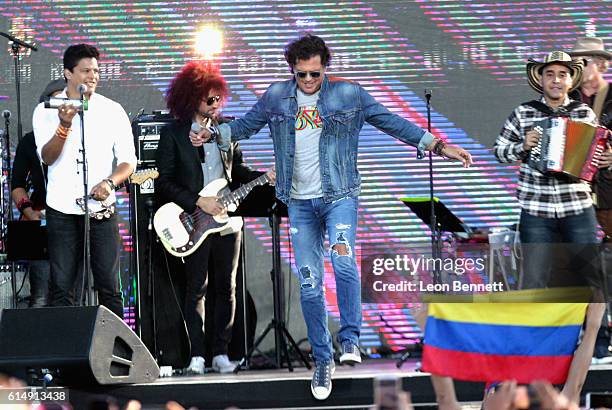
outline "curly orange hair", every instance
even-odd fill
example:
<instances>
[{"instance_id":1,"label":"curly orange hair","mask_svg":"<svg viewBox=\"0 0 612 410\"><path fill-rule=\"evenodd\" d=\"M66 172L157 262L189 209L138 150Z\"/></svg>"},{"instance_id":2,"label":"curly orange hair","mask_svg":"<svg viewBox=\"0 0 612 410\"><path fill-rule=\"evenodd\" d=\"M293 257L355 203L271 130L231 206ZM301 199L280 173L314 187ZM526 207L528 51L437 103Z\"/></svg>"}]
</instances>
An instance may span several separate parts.
<instances>
[{"instance_id":1,"label":"curly orange hair","mask_svg":"<svg viewBox=\"0 0 612 410\"><path fill-rule=\"evenodd\" d=\"M206 62L188 62L181 70L172 81L166 92L166 102L171 114L180 121L189 122L197 111L203 99L207 98L210 90L215 90L223 98L227 97L229 92L227 84L218 67Z\"/></svg>"}]
</instances>

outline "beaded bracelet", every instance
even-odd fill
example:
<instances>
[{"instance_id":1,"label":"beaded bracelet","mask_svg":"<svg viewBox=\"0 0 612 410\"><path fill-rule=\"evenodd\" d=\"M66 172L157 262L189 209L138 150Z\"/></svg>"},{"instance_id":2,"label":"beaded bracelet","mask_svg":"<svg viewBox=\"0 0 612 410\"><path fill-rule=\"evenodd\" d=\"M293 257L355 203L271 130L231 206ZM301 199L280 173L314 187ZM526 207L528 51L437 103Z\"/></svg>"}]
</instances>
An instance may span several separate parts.
<instances>
[{"instance_id":1,"label":"beaded bracelet","mask_svg":"<svg viewBox=\"0 0 612 410\"><path fill-rule=\"evenodd\" d=\"M67 140L68 135L71 131L71 128L68 128L60 124L57 128L55 134L60 138L65 140L66 138Z\"/></svg>"},{"instance_id":2,"label":"beaded bracelet","mask_svg":"<svg viewBox=\"0 0 612 410\"><path fill-rule=\"evenodd\" d=\"M435 144L432 150L433 153L439 156L443 156L443 150L446 148L447 144L444 140L440 139L438 139Z\"/></svg>"}]
</instances>

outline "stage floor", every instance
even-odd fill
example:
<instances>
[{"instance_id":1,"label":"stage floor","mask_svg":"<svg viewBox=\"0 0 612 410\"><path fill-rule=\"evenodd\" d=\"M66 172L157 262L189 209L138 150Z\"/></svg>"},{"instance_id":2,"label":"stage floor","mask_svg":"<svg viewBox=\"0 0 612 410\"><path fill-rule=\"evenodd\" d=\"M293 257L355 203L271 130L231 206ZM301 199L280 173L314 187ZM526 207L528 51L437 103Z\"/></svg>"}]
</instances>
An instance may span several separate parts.
<instances>
[{"instance_id":1,"label":"stage floor","mask_svg":"<svg viewBox=\"0 0 612 410\"><path fill-rule=\"evenodd\" d=\"M416 371L418 364L416 360L408 360L401 369L397 369L393 360L371 359L358 366L337 366L333 381L333 392L326 401L318 401L312 398L310 391L310 382L312 371L300 366L291 373L286 368L271 370L246 370L236 374L222 375L211 372L202 376L180 376L161 378L152 383L115 386L99 386L88 389L70 389L70 397L76 409L86 408L92 395L112 395L123 404L129 399L139 400L145 409L162 409L164 403L173 399L185 407L194 406L200 409L224 409L232 405L243 409L364 409L373 404L373 379L380 375L395 375L402 380L403 389L410 392L416 408L435 408L435 398L428 374ZM591 366L583 392L612 390L612 365ZM455 382L458 399L468 408L479 408L478 402L482 397L484 383Z\"/></svg>"}]
</instances>

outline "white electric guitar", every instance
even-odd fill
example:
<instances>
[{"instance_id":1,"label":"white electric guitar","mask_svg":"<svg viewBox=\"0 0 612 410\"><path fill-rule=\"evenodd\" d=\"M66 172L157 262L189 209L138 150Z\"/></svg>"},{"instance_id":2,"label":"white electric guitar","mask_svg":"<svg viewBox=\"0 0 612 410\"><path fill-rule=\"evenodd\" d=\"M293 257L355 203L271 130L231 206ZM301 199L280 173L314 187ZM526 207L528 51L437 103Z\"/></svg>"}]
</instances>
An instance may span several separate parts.
<instances>
[{"instance_id":1,"label":"white electric guitar","mask_svg":"<svg viewBox=\"0 0 612 410\"><path fill-rule=\"evenodd\" d=\"M188 213L176 203L171 202L160 207L154 216L153 222L155 230L163 245L173 256L184 257L193 253L204 241L209 234L223 231L228 225L230 221L227 211L234 212L240 201L256 186L264 185L272 181L266 173L254 180L221 197L218 201L224 208L224 212L214 216L206 213L197 206L193 213ZM223 179L213 180L200 191L198 196L205 197L216 197L227 185L227 180Z\"/></svg>"}]
</instances>

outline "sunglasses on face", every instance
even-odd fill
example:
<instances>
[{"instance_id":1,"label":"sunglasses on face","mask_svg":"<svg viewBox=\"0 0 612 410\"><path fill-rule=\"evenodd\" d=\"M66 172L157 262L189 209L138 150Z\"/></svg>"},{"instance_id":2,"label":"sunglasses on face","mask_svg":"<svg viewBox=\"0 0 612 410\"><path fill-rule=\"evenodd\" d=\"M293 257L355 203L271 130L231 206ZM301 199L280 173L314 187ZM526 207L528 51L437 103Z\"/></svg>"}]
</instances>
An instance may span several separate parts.
<instances>
[{"instance_id":1,"label":"sunglasses on face","mask_svg":"<svg viewBox=\"0 0 612 410\"><path fill-rule=\"evenodd\" d=\"M311 78L316 79L320 77L321 76L321 72L319 71L296 71L295 74L298 78L303 79L305 79L309 74Z\"/></svg>"},{"instance_id":2,"label":"sunglasses on face","mask_svg":"<svg viewBox=\"0 0 612 410\"><path fill-rule=\"evenodd\" d=\"M206 104L210 106L214 104L215 102L219 102L221 98L222 97L218 95L216 96L211 97L206 100Z\"/></svg>"}]
</instances>

